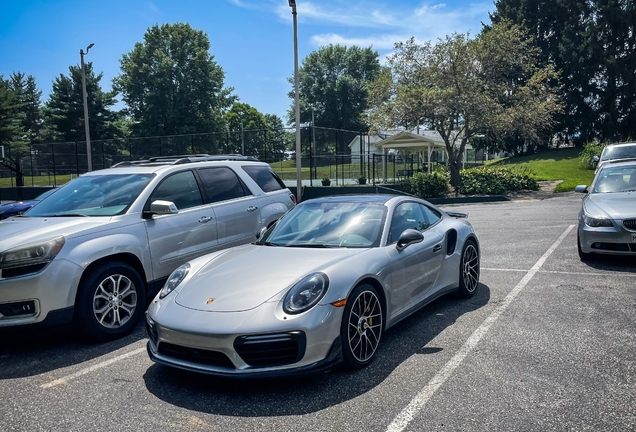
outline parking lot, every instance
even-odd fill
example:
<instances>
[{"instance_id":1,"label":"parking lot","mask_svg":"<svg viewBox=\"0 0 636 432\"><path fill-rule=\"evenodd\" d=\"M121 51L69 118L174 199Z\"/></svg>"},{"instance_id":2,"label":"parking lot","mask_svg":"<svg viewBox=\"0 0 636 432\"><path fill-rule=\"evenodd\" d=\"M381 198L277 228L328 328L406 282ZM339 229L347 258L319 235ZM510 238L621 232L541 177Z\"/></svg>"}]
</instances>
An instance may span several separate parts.
<instances>
[{"instance_id":1,"label":"parking lot","mask_svg":"<svg viewBox=\"0 0 636 432\"><path fill-rule=\"evenodd\" d=\"M136 430L241 431L534 431L559 430L621 431L636 430L636 267L635 260L611 258L585 264L578 259L576 244L576 224L581 195L567 192L550 199L455 205L451 209L468 212L481 243L481 285L476 296L466 301L447 296L433 303L384 334L376 360L367 368L356 372L337 370L328 374L302 379L236 381L209 377L162 367L150 361L145 350L146 334L141 325L127 338L102 345L83 344L67 331L50 331L40 335L22 335L0 343L0 428L4 431Z\"/></svg>"}]
</instances>

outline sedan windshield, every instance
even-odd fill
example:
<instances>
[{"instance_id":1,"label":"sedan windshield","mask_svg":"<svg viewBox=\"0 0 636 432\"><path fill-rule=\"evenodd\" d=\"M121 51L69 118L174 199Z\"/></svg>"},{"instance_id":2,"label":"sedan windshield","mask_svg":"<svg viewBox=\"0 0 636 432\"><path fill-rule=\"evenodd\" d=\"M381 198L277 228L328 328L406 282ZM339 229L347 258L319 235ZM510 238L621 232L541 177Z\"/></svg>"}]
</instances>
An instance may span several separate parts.
<instances>
[{"instance_id":1,"label":"sedan windshield","mask_svg":"<svg viewBox=\"0 0 636 432\"><path fill-rule=\"evenodd\" d=\"M386 210L384 205L355 202L308 202L297 206L284 217L279 222L273 230L266 234L259 244L275 246L323 248L340 247L366 248L379 246Z\"/></svg>"},{"instance_id":2,"label":"sedan windshield","mask_svg":"<svg viewBox=\"0 0 636 432\"><path fill-rule=\"evenodd\" d=\"M594 193L608 193L632 191L636 191L636 165L622 165L624 166L613 167L605 167L598 175L595 181L594 188Z\"/></svg>"},{"instance_id":3,"label":"sedan windshield","mask_svg":"<svg viewBox=\"0 0 636 432\"><path fill-rule=\"evenodd\" d=\"M43 200L23 215L26 217L60 217L83 216L112 216L125 213L130 206L153 177L153 174L120 174L116 175L90 175L77 178L68 183Z\"/></svg>"}]
</instances>

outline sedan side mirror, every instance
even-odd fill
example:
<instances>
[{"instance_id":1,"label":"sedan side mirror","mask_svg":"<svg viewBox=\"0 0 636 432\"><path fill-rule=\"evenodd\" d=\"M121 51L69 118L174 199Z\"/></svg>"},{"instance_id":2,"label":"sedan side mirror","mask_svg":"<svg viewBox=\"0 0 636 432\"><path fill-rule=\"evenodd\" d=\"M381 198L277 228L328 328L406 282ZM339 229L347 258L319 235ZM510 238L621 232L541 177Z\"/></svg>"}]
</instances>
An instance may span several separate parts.
<instances>
[{"instance_id":1,"label":"sedan side mirror","mask_svg":"<svg viewBox=\"0 0 636 432\"><path fill-rule=\"evenodd\" d=\"M256 234L256 238L257 240L262 238L265 233L268 229L267 227L262 227Z\"/></svg>"},{"instance_id":2,"label":"sedan side mirror","mask_svg":"<svg viewBox=\"0 0 636 432\"><path fill-rule=\"evenodd\" d=\"M402 251L407 247L413 244L417 243L422 242L424 238L423 234L419 231L412 229L405 229L401 234L397 242L396 247L398 251Z\"/></svg>"},{"instance_id":3,"label":"sedan side mirror","mask_svg":"<svg viewBox=\"0 0 636 432\"><path fill-rule=\"evenodd\" d=\"M577 185L575 188L575 192L582 193L586 193L588 192L587 185Z\"/></svg>"}]
</instances>

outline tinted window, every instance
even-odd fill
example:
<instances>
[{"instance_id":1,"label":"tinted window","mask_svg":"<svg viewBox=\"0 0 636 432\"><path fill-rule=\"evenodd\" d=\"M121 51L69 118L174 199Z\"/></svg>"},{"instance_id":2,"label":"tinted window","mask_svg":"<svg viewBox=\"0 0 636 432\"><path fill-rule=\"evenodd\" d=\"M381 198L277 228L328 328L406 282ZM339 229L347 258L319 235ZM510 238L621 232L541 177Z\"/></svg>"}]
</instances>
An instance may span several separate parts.
<instances>
[{"instance_id":1,"label":"tinted window","mask_svg":"<svg viewBox=\"0 0 636 432\"><path fill-rule=\"evenodd\" d=\"M233 199L245 196L248 194L234 171L226 167L199 169L198 171L201 178L208 202L216 202Z\"/></svg>"},{"instance_id":2,"label":"tinted window","mask_svg":"<svg viewBox=\"0 0 636 432\"><path fill-rule=\"evenodd\" d=\"M403 203L398 206L394 212L391 223L390 236L389 242L392 243L396 242L403 231L407 229L414 229L420 231L424 231L439 220L441 215L434 210L418 203Z\"/></svg>"},{"instance_id":3,"label":"tinted window","mask_svg":"<svg viewBox=\"0 0 636 432\"><path fill-rule=\"evenodd\" d=\"M626 158L632 158L636 157L636 144L632 144L634 145L609 146L605 148L602 154L602 160L606 160Z\"/></svg>"},{"instance_id":4,"label":"tinted window","mask_svg":"<svg viewBox=\"0 0 636 432\"><path fill-rule=\"evenodd\" d=\"M200 191L194 175L192 171L184 171L166 178L155 190L151 196L150 201L161 200L173 202L176 206L180 210L202 205L203 203Z\"/></svg>"},{"instance_id":5,"label":"tinted window","mask_svg":"<svg viewBox=\"0 0 636 432\"><path fill-rule=\"evenodd\" d=\"M270 192L285 189L286 187L282 180L267 166L262 166L250 165L248 166L242 166L243 170L255 181L264 192Z\"/></svg>"}]
</instances>

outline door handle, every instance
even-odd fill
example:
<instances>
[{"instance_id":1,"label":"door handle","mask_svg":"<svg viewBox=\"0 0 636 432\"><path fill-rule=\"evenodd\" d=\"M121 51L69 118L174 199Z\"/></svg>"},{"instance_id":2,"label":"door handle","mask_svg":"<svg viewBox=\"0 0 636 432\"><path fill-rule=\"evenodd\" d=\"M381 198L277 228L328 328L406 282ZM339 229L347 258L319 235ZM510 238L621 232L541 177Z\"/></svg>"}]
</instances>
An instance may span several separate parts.
<instances>
[{"instance_id":1,"label":"door handle","mask_svg":"<svg viewBox=\"0 0 636 432\"><path fill-rule=\"evenodd\" d=\"M249 206L247 209L248 212L252 212L258 209L256 208L258 207L253 206Z\"/></svg>"},{"instance_id":2,"label":"door handle","mask_svg":"<svg viewBox=\"0 0 636 432\"><path fill-rule=\"evenodd\" d=\"M433 251L433 252L437 252L441 250L442 248L441 244L438 244L434 246Z\"/></svg>"},{"instance_id":3,"label":"door handle","mask_svg":"<svg viewBox=\"0 0 636 432\"><path fill-rule=\"evenodd\" d=\"M212 220L214 218L206 216L202 216L199 220L199 223L206 223Z\"/></svg>"}]
</instances>

